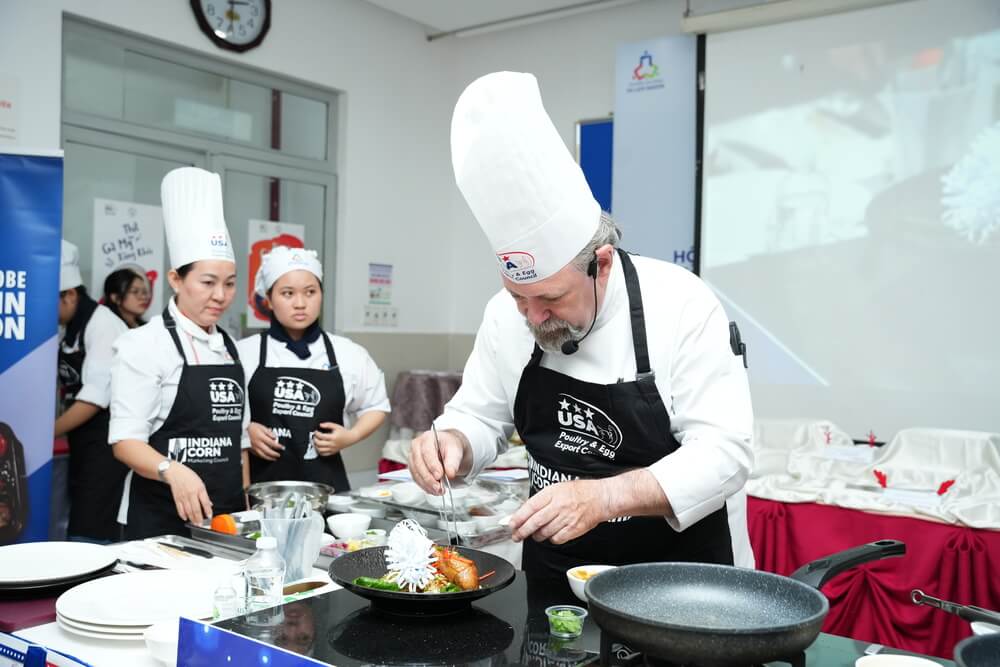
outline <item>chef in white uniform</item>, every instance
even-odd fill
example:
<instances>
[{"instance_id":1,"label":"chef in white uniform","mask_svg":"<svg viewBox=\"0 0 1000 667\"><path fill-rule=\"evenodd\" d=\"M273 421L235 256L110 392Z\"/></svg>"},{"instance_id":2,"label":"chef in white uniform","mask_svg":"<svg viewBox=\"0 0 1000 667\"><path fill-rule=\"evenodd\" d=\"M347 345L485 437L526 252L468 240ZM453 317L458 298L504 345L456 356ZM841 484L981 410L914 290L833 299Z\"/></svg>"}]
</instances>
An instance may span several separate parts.
<instances>
[{"instance_id":1,"label":"chef in white uniform","mask_svg":"<svg viewBox=\"0 0 1000 667\"><path fill-rule=\"evenodd\" d=\"M322 266L315 251L278 245L265 255L255 279L255 292L264 299L272 314L269 329L239 341L237 346L248 380L246 393L251 422L243 443L251 448L251 482L302 480L329 484L339 492L350 489L341 452L368 437L384 423L390 409L383 374L365 348L346 338L323 331L319 321L322 298Z\"/></svg>"},{"instance_id":2,"label":"chef in white uniform","mask_svg":"<svg viewBox=\"0 0 1000 667\"><path fill-rule=\"evenodd\" d=\"M223 215L221 182L217 174L186 166L171 172L162 180L161 195L171 270L167 276L174 293L163 313L141 328L130 330L117 340L112 371L112 394L109 439L116 457L131 468L118 516L128 540L163 534L185 534L185 521L197 523L214 515L245 509L244 491L248 480L247 456L240 445L247 423L244 407L244 376L234 341L216 325L236 294L236 266L231 242Z\"/></svg>"},{"instance_id":3,"label":"chef in white uniform","mask_svg":"<svg viewBox=\"0 0 1000 667\"><path fill-rule=\"evenodd\" d=\"M126 470L107 447L113 342L128 328L111 310L97 303L86 291L79 268L79 253L76 246L63 239L60 278L59 323L64 330L59 349L59 383L65 410L55 422L55 437L66 435L69 443L69 489L70 509L67 533L69 539L102 542L116 541L121 533L116 520L118 500L121 496Z\"/></svg>"},{"instance_id":4,"label":"chef in white uniform","mask_svg":"<svg viewBox=\"0 0 1000 667\"><path fill-rule=\"evenodd\" d=\"M523 568L528 574L566 588L565 569L586 562L618 564L666 560L729 563L752 567L742 489L751 468L752 410L744 360L730 344L729 321L713 293L696 275L670 263L626 254L617 248L620 233L611 219L602 213L583 176L545 112L534 76L501 71L481 78L469 85L456 104L451 127L452 160L457 184L494 249L504 288L489 301L459 391L436 422L444 461L443 467L431 432L414 439L409 462L416 481L429 492L442 493L441 476L474 476L494 459L515 427L530 453L531 498L512 516L513 539L524 540Z\"/></svg>"}]
</instances>

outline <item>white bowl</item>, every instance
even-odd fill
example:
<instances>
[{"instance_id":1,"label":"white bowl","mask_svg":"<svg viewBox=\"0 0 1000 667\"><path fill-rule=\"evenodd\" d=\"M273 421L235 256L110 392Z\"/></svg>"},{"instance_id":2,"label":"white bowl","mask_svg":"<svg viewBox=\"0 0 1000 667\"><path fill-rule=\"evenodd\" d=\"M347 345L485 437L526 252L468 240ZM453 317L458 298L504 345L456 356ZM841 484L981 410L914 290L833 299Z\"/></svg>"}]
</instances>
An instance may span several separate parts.
<instances>
[{"instance_id":1,"label":"white bowl","mask_svg":"<svg viewBox=\"0 0 1000 667\"><path fill-rule=\"evenodd\" d=\"M970 623L971 628L974 635L982 635L1000 632L1000 626L984 622L978 621Z\"/></svg>"},{"instance_id":2,"label":"white bowl","mask_svg":"<svg viewBox=\"0 0 1000 667\"><path fill-rule=\"evenodd\" d=\"M385 518L386 514L386 507L380 504L372 502L359 502L351 507L351 513L364 514L374 518Z\"/></svg>"},{"instance_id":3,"label":"white bowl","mask_svg":"<svg viewBox=\"0 0 1000 667\"><path fill-rule=\"evenodd\" d=\"M388 485L376 485L359 489L359 493L363 498L388 500L393 498L393 492Z\"/></svg>"},{"instance_id":4,"label":"white bowl","mask_svg":"<svg viewBox=\"0 0 1000 667\"><path fill-rule=\"evenodd\" d=\"M337 538L325 532L320 535L320 547L326 546L333 543L337 541Z\"/></svg>"},{"instance_id":5,"label":"white bowl","mask_svg":"<svg viewBox=\"0 0 1000 667\"><path fill-rule=\"evenodd\" d=\"M440 511L446 510L450 512L451 503L447 489L444 494L439 496L428 493L424 494L425 500L429 506ZM468 487L457 487L453 486L451 494L453 499L456 510L464 508L464 504L469 492Z\"/></svg>"},{"instance_id":6,"label":"white bowl","mask_svg":"<svg viewBox=\"0 0 1000 667\"><path fill-rule=\"evenodd\" d=\"M855 662L855 667L940 667L939 663L922 657L890 654L876 654L860 657Z\"/></svg>"},{"instance_id":7,"label":"white bowl","mask_svg":"<svg viewBox=\"0 0 1000 667\"><path fill-rule=\"evenodd\" d=\"M350 509L356 502L354 497L343 495L332 495L328 497L327 506L330 511L349 511Z\"/></svg>"},{"instance_id":8,"label":"white bowl","mask_svg":"<svg viewBox=\"0 0 1000 667\"><path fill-rule=\"evenodd\" d=\"M365 531L364 539L372 543L373 546L385 546L387 543L387 532L383 529L369 529Z\"/></svg>"},{"instance_id":9,"label":"white bowl","mask_svg":"<svg viewBox=\"0 0 1000 667\"><path fill-rule=\"evenodd\" d=\"M340 539L349 539L362 537L370 524L372 517L366 514L350 513L344 514L336 514L327 518L327 524L334 536Z\"/></svg>"},{"instance_id":10,"label":"white bowl","mask_svg":"<svg viewBox=\"0 0 1000 667\"><path fill-rule=\"evenodd\" d=\"M474 535L477 531L477 524L475 520L446 521L438 519L436 523L437 528L444 531L456 532L460 535Z\"/></svg>"},{"instance_id":11,"label":"white bowl","mask_svg":"<svg viewBox=\"0 0 1000 667\"><path fill-rule=\"evenodd\" d=\"M584 590L587 580L596 574L617 567L612 565L582 565L569 569L566 574L569 584L575 596L582 601L587 602ZM587 573L589 576L581 578L582 573Z\"/></svg>"},{"instance_id":12,"label":"white bowl","mask_svg":"<svg viewBox=\"0 0 1000 667\"><path fill-rule=\"evenodd\" d=\"M396 485L391 488L393 499L400 504L412 506L420 504L424 497L424 491L414 482L405 482Z\"/></svg>"},{"instance_id":13,"label":"white bowl","mask_svg":"<svg viewBox=\"0 0 1000 667\"><path fill-rule=\"evenodd\" d=\"M162 621L150 626L144 631L143 635L147 648L152 656L161 663L172 666L176 665L179 636L179 618L168 621Z\"/></svg>"}]
</instances>

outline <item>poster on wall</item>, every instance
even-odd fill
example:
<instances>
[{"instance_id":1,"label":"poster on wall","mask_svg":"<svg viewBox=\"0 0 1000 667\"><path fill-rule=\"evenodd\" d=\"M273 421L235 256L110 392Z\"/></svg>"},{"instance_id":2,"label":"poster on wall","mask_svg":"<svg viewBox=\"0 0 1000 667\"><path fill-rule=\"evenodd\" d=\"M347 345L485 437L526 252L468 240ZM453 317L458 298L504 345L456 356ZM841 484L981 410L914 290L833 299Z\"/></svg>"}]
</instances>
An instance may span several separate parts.
<instances>
[{"instance_id":1,"label":"poster on wall","mask_svg":"<svg viewBox=\"0 0 1000 667\"><path fill-rule=\"evenodd\" d=\"M8 144L13 145L18 143L19 111L19 84L16 78L9 76L0 76L0 144Z\"/></svg>"},{"instance_id":2,"label":"poster on wall","mask_svg":"<svg viewBox=\"0 0 1000 667\"><path fill-rule=\"evenodd\" d=\"M104 281L108 275L121 269L129 269L146 278L151 298L146 319L162 312L164 306L163 297L165 277L164 270L164 226L161 207L128 202L96 198L94 202L91 293L96 298L103 293Z\"/></svg>"},{"instance_id":3,"label":"poster on wall","mask_svg":"<svg viewBox=\"0 0 1000 667\"><path fill-rule=\"evenodd\" d=\"M693 269L696 160L696 96L697 38L693 35L680 35L618 46L616 60L612 190L615 218L622 228L627 249Z\"/></svg>"},{"instance_id":4,"label":"poster on wall","mask_svg":"<svg viewBox=\"0 0 1000 667\"><path fill-rule=\"evenodd\" d=\"M260 267L262 256L276 246L285 246L293 248L305 248L305 225L283 222L275 222L250 219L249 223L248 238L248 271L246 328L262 328L269 325L269 317L263 305L261 297L255 295L254 288L257 272Z\"/></svg>"},{"instance_id":5,"label":"poster on wall","mask_svg":"<svg viewBox=\"0 0 1000 667\"><path fill-rule=\"evenodd\" d=\"M0 544L46 540L48 533L52 470L53 424L55 419L58 336L57 322L61 244L63 163L61 152L43 155L0 153L0 272L2 296L0 303L0 384L4 389L0 394Z\"/></svg>"}]
</instances>

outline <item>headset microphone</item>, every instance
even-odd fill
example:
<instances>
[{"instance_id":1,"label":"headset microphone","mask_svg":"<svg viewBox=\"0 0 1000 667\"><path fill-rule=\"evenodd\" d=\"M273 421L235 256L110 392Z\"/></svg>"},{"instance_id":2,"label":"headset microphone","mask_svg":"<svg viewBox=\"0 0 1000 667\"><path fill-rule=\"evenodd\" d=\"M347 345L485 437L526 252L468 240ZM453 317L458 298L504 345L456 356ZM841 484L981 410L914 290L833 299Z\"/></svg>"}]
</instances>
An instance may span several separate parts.
<instances>
[{"instance_id":1,"label":"headset microphone","mask_svg":"<svg viewBox=\"0 0 1000 667\"><path fill-rule=\"evenodd\" d=\"M564 342L561 347L561 352L565 355L571 355L577 352L581 343L591 332L596 324L597 312L597 286L596 281L598 269L598 260L596 254L593 259L589 262L587 269L587 275L593 279L594 283L594 315L590 326L587 331L581 338Z\"/></svg>"}]
</instances>

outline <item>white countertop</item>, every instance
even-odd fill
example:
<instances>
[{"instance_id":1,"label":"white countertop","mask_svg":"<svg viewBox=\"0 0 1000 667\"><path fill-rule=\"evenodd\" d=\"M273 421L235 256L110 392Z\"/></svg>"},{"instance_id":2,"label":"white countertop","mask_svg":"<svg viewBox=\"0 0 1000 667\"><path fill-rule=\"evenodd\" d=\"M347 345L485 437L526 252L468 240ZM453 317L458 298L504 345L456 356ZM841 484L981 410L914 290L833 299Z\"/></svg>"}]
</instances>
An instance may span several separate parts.
<instances>
[{"instance_id":1,"label":"white countertop","mask_svg":"<svg viewBox=\"0 0 1000 667\"><path fill-rule=\"evenodd\" d=\"M148 651L143 641L120 641L93 639L69 633L54 622L15 631L15 635L71 656L97 667L164 667ZM221 572L231 567L235 561L218 556L208 561L202 558L178 556L173 563L171 557L161 554L159 559L137 557L143 552L133 542L112 546L119 551L120 557L149 562L173 569L204 568L206 563L210 563ZM330 581L326 572L314 568L313 576Z\"/></svg>"}]
</instances>

